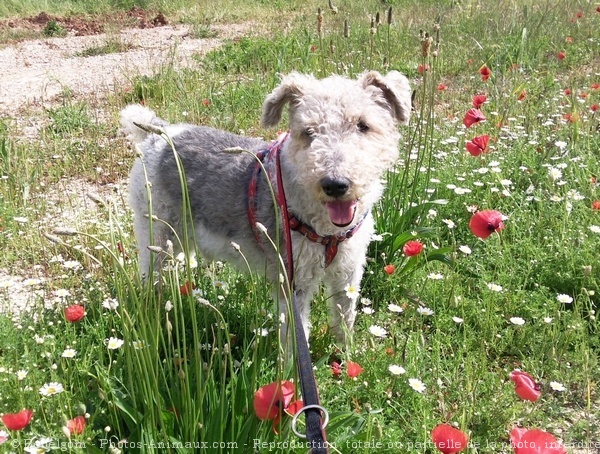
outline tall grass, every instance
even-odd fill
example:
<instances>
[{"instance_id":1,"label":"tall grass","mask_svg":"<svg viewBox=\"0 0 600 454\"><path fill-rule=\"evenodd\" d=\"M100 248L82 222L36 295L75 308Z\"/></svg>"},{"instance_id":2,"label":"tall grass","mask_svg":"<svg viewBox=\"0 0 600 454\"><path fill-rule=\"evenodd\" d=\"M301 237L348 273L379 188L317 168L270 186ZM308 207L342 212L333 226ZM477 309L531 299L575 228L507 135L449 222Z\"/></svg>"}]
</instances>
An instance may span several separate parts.
<instances>
[{"instance_id":1,"label":"tall grass","mask_svg":"<svg viewBox=\"0 0 600 454\"><path fill-rule=\"evenodd\" d=\"M599 279L597 263L599 211L592 208L598 197L598 114L591 108L599 103L598 39L595 35L600 15L586 3L519 2L336 3L337 15L322 4L322 33L317 33L317 6L292 4L263 6L266 18L283 9L290 12L290 27L230 43L202 58L200 71L167 69L154 76L135 79L132 91L107 101L106 109L116 112L125 102L142 101L172 121L189 121L273 139L273 133L258 128L259 105L282 73L296 70L324 76L335 71L352 77L366 69L401 70L412 78L415 90L413 119L404 132L400 162L387 178L388 190L375 212L380 240L372 244L352 349L337 351L327 330L323 296L315 298L311 347L322 402L333 416L327 433L333 452L435 452L429 433L438 422L450 422L470 434L469 453L512 452L507 431L516 426L545 428L573 446L589 446L598 432L598 324L596 318ZM133 453L143 444L143 452L192 452L195 443L207 443L198 452L302 452L285 417L277 435L270 421L259 421L253 410L254 391L267 383L294 377L293 365L279 360L278 317L270 300L271 290L259 274L241 275L225 264L162 252L166 266L157 287L140 283L130 217L120 183L133 159L115 136L115 124L97 124L85 105L68 101L46 113L51 122L38 141L20 141L9 118L0 132L2 266L8 274L38 278L20 282L33 309L19 316L1 315L0 412L14 413L23 408L34 408L34 421L22 432L11 432L9 442L67 442L64 421L82 413L88 422L82 435L71 433L71 441L85 441L85 449L70 446L71 451L107 451L111 445ZM72 214L51 191L73 175L113 185L91 214ZM498 210L507 216L505 229L482 242L467 229L473 207ZM508 377L515 367L528 371L541 384L542 398L534 403L519 400ZM461 123L474 94L486 93L485 122L467 129ZM489 152L476 158L465 152L465 142L480 133L491 135ZM63 307L77 303L85 305L86 317L75 325L64 320ZM408 259L401 248L411 238L425 245L424 253ZM39 388L50 381L64 384L65 392L49 397L40 397ZM13 301L16 285L4 278L0 302ZM350 360L365 369L357 378L348 376ZM110 349L106 341L111 337L125 341L120 348ZM493 75L484 82L478 71L485 63ZM428 54L421 47L426 32L433 38ZM408 382L418 378L426 388L420 392ZM67 347L78 351L74 358L61 357ZM332 374L332 363L341 363L342 375ZM373 327L385 328L387 335L375 337ZM112 141L97 148L107 135Z\"/></svg>"}]
</instances>

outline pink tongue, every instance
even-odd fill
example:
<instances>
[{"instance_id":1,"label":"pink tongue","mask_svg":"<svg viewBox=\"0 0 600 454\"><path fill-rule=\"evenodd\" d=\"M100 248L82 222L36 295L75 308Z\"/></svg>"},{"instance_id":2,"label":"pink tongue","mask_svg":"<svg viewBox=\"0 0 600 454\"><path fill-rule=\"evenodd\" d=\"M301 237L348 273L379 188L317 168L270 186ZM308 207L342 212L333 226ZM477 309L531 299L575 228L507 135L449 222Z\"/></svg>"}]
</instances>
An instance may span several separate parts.
<instances>
[{"instance_id":1,"label":"pink tongue","mask_svg":"<svg viewBox=\"0 0 600 454\"><path fill-rule=\"evenodd\" d=\"M347 201L334 201L326 203L331 222L337 226L343 227L349 225L353 221L356 207L356 201L352 200Z\"/></svg>"}]
</instances>

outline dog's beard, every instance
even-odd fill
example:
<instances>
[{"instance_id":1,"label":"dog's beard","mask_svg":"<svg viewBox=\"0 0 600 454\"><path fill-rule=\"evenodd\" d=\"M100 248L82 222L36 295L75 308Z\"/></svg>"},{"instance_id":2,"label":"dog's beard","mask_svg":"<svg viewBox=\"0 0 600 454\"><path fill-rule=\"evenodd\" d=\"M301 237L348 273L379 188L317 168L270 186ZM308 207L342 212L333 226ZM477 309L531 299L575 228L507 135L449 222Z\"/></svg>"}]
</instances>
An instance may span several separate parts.
<instances>
[{"instance_id":1,"label":"dog's beard","mask_svg":"<svg viewBox=\"0 0 600 454\"><path fill-rule=\"evenodd\" d=\"M357 204L356 200L337 200L325 203L331 222L338 227L344 227L350 224L354 219Z\"/></svg>"}]
</instances>

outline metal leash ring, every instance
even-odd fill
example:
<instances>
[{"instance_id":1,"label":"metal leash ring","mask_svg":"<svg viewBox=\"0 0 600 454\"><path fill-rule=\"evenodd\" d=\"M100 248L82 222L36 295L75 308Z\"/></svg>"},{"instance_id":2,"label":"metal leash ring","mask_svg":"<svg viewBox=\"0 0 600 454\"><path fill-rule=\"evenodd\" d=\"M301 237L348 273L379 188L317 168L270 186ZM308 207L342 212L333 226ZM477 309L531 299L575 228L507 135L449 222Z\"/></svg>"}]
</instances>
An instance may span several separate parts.
<instances>
[{"instance_id":1,"label":"metal leash ring","mask_svg":"<svg viewBox=\"0 0 600 454\"><path fill-rule=\"evenodd\" d=\"M329 414L327 410L320 405L314 404L312 405L308 405L303 407L293 416L291 424L291 428L293 432L297 437L302 438L307 438L307 434L302 434L296 430L296 424L299 416L305 411L309 409L319 409L324 415L323 420L322 429L325 429L328 424L329 420Z\"/></svg>"}]
</instances>

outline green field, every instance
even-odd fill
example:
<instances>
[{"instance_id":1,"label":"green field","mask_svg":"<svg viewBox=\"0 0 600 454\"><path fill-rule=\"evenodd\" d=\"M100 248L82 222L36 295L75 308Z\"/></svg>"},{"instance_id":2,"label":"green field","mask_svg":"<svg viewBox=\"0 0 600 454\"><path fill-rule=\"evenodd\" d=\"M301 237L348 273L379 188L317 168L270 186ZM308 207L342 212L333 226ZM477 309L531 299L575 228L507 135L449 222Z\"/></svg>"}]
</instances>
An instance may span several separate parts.
<instances>
[{"instance_id":1,"label":"green field","mask_svg":"<svg viewBox=\"0 0 600 454\"><path fill-rule=\"evenodd\" d=\"M291 418L284 415L278 433L254 415L253 396L260 387L279 380L297 379L293 364L278 357L277 317L269 297L271 290L259 274L240 274L225 263L173 258L158 289L139 283L131 214L126 204L126 182L135 156L118 132L118 111L128 103L142 102L170 121L196 123L274 140L276 132L259 127L261 102L286 72L299 71L322 77L334 73L355 77L367 69L405 72L415 91L411 125L402 128L401 158L387 178L387 190L375 213L379 237L371 244L352 347L339 349L328 330L324 294L314 300L310 346L321 398L332 418L326 432L334 453L435 453L430 431L440 423L450 423L470 436L465 453L534 453L509 445L513 428L543 429L562 441L570 453L595 453L600 445L600 326L597 320L600 288L600 40L600 5L582 1L334 1L335 5L309 0L194 2L188 1L48 1L5 0L0 7L0 50L28 38L42 38L61 29L17 32L2 22L47 13L58 18L74 17L107 23L114 32L96 54L122 52L127 48L107 46L126 22L115 19L134 6L166 15L172 23L190 24L196 36L213 36L212 26L246 23L249 36L227 41L201 58L196 70L165 67L153 76L130 76L131 84L94 101L65 95L44 110L28 107L0 117L0 415L33 409L33 418L22 431L0 426L0 452L21 452L30 444L72 452L115 452L119 441L121 452L306 453L289 427ZM504 228L482 240L468 228L472 215L486 209L502 213ZM522 398L509 376L516 368L532 376L541 395L533 402ZM73 196L100 182L109 194L83 210L73 205ZM479 108L486 120L467 127L462 123L477 94L487 98ZM23 134L23 118L41 119L44 125L34 138ZM83 305L85 316L74 324L65 317L66 306ZM419 255L407 258L402 246L417 239L425 247ZM473 139L488 135L486 152L472 156ZM11 304L17 298L30 309L18 312ZM357 376L353 362L363 369Z\"/></svg>"}]
</instances>

